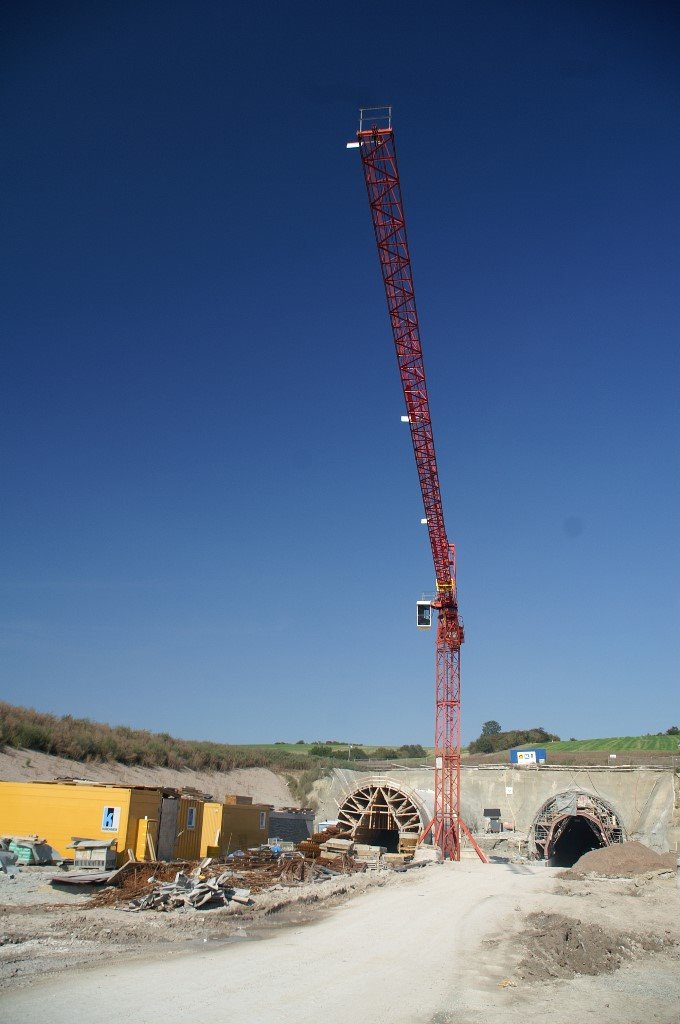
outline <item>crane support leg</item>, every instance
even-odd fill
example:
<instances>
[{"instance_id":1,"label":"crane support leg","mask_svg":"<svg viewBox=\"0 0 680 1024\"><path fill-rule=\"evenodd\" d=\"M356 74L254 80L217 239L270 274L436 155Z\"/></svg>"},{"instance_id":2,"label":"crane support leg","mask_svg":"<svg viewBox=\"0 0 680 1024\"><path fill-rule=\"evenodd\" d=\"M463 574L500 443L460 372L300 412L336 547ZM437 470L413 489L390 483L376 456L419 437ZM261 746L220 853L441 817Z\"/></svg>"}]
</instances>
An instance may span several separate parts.
<instances>
[{"instance_id":1,"label":"crane support leg","mask_svg":"<svg viewBox=\"0 0 680 1024\"><path fill-rule=\"evenodd\" d=\"M447 613L447 609L441 609L438 616L436 650L436 710L435 733L435 795L434 818L432 826L434 843L439 846L445 859L460 861L460 642L458 626Z\"/></svg>"}]
</instances>

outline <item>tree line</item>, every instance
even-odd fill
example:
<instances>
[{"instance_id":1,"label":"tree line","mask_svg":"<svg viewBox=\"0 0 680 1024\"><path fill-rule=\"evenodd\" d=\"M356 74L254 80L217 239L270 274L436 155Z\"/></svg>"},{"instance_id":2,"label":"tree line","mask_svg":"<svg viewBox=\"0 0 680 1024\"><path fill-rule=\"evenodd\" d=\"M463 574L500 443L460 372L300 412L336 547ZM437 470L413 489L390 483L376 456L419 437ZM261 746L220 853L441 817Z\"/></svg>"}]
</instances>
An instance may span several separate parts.
<instances>
[{"instance_id":1,"label":"tree line","mask_svg":"<svg viewBox=\"0 0 680 1024\"><path fill-rule=\"evenodd\" d=\"M470 743L468 749L470 754L484 754L497 752L520 746L532 745L561 740L558 735L549 733L542 726L529 729L503 731L499 723L493 719L483 723L482 731L479 737Z\"/></svg>"},{"instance_id":2,"label":"tree line","mask_svg":"<svg viewBox=\"0 0 680 1024\"><path fill-rule=\"evenodd\" d=\"M420 744L405 744L395 748L377 747L368 752L361 746L347 745L340 749L334 749L328 745L330 741L312 745L309 749L309 754L313 756L332 758L345 761L350 760L396 760L404 758L427 758L427 751Z\"/></svg>"}]
</instances>

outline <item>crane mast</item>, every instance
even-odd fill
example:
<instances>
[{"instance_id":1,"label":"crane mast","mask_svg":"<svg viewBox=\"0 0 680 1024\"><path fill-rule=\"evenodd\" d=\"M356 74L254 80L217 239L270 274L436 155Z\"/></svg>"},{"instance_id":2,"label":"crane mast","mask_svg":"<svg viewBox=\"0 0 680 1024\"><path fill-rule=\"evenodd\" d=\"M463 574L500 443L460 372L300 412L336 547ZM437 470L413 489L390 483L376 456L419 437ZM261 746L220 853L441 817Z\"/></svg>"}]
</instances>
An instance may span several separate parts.
<instances>
[{"instance_id":1,"label":"crane mast","mask_svg":"<svg viewBox=\"0 0 680 1024\"><path fill-rule=\"evenodd\" d=\"M449 542L446 534L409 249L390 107L362 108L356 142L348 143L348 148L359 148L375 235L413 448L421 490L435 573L437 596L432 603L437 611L436 651L435 774L434 816L421 836L421 842L432 829L433 839L446 859L460 860L460 828L468 835L480 856L485 859L460 816L460 649L464 639L464 631L458 608L455 546Z\"/></svg>"}]
</instances>

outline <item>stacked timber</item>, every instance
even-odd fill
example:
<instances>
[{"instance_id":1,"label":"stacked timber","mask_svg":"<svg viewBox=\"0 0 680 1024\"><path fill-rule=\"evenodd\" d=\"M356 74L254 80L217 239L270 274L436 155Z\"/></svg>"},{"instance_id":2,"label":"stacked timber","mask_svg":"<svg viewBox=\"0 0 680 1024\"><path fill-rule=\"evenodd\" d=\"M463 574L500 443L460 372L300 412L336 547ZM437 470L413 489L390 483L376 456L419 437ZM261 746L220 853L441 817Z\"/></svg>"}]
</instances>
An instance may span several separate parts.
<instances>
[{"instance_id":1,"label":"stacked timber","mask_svg":"<svg viewBox=\"0 0 680 1024\"><path fill-rule=\"evenodd\" d=\"M386 848L381 846L366 844L356 844L355 849L355 857L359 862L364 864L370 868L379 868L382 856L386 853Z\"/></svg>"},{"instance_id":2,"label":"stacked timber","mask_svg":"<svg viewBox=\"0 0 680 1024\"><path fill-rule=\"evenodd\" d=\"M322 849L322 845L328 841L342 834L343 830L337 826L332 826L323 831L315 833L306 840L302 841L296 845L296 849L302 853L306 857L310 857L315 859L321 856Z\"/></svg>"},{"instance_id":3,"label":"stacked timber","mask_svg":"<svg viewBox=\"0 0 680 1024\"><path fill-rule=\"evenodd\" d=\"M320 844L321 856L325 859L330 860L353 854L355 850L355 844L353 840L334 837Z\"/></svg>"},{"instance_id":4,"label":"stacked timber","mask_svg":"<svg viewBox=\"0 0 680 1024\"><path fill-rule=\"evenodd\" d=\"M419 837L417 833L401 832L399 834L398 852L406 854L414 854L417 846Z\"/></svg>"}]
</instances>

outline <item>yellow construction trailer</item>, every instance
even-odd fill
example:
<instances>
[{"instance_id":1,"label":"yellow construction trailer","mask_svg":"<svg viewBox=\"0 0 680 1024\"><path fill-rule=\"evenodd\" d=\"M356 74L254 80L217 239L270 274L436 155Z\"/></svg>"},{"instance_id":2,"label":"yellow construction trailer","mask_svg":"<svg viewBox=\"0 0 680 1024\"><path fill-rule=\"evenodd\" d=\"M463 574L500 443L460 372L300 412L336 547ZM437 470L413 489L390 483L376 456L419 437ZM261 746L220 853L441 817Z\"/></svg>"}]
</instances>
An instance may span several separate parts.
<instances>
[{"instance_id":1,"label":"yellow construction trailer","mask_svg":"<svg viewBox=\"0 0 680 1024\"><path fill-rule=\"evenodd\" d=\"M46 840L64 859L73 855L68 847L74 837L101 840L115 840L118 865L127 861L127 850L132 849L137 859L154 859L161 802L161 790L139 787L123 787L67 782L0 782L0 835L37 835Z\"/></svg>"},{"instance_id":2,"label":"yellow construction trailer","mask_svg":"<svg viewBox=\"0 0 680 1024\"><path fill-rule=\"evenodd\" d=\"M179 791L148 787L126 787L63 781L50 782L0 782L0 836L26 836L36 834L56 850L59 857L70 858L73 852L68 847L74 838L97 840L114 840L118 866L127 861L129 849L137 860L195 860L205 856L220 857L239 848L243 850L266 843L268 837L270 805L252 804L252 797L228 796L224 804L208 800L196 791Z\"/></svg>"},{"instance_id":3,"label":"yellow construction trailer","mask_svg":"<svg viewBox=\"0 0 680 1024\"><path fill-rule=\"evenodd\" d=\"M226 797L224 804L209 801L203 805L203 829L201 839L200 856L220 857L239 849L244 850L264 844L268 838L270 805L253 804L251 797L230 795Z\"/></svg>"}]
</instances>

